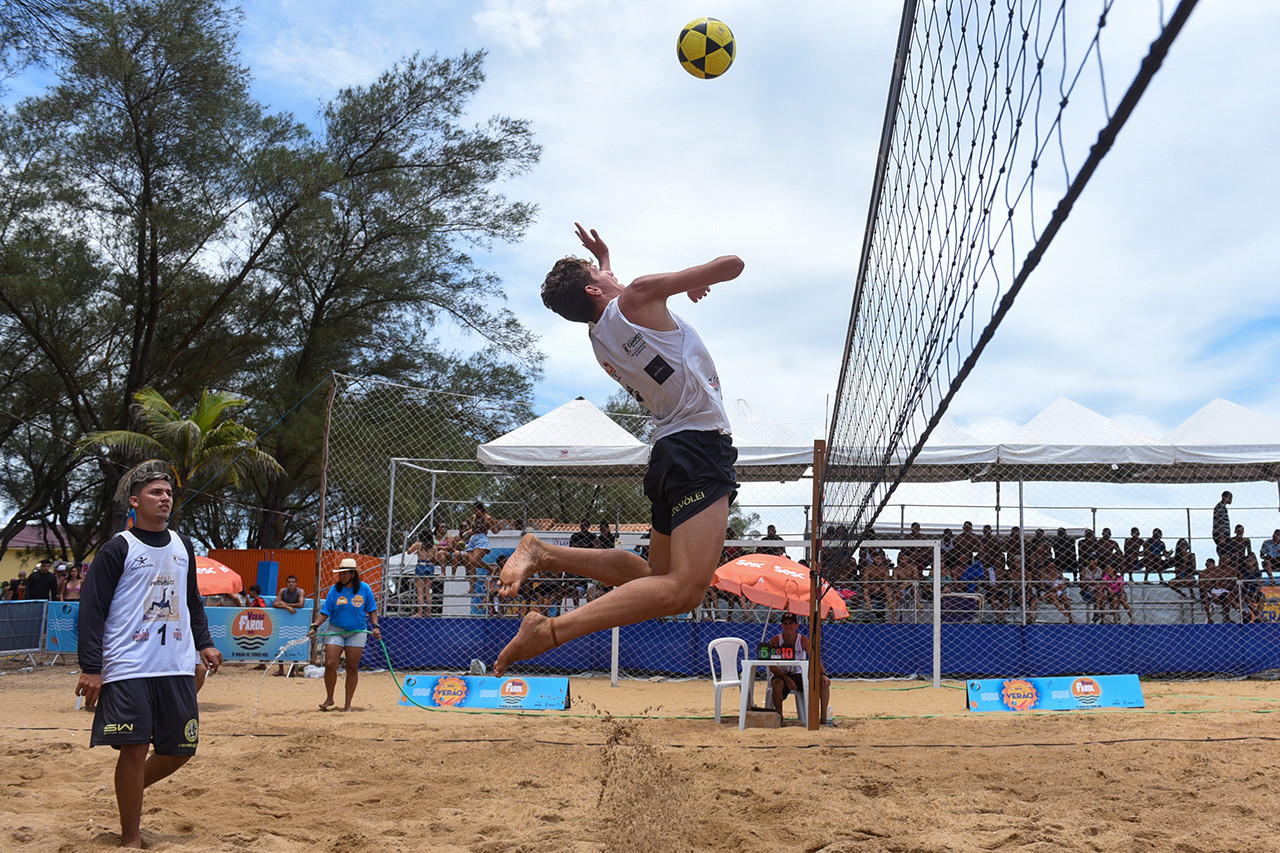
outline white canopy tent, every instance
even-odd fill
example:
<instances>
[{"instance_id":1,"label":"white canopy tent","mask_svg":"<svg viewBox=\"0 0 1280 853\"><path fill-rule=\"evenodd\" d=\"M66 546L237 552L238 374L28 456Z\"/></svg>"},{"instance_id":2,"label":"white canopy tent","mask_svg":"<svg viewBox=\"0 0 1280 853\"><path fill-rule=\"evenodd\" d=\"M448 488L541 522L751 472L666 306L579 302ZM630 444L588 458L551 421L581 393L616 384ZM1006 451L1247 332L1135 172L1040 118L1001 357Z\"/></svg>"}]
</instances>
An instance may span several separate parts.
<instances>
[{"instance_id":1,"label":"white canopy tent","mask_svg":"<svg viewBox=\"0 0 1280 853\"><path fill-rule=\"evenodd\" d=\"M1222 399L1212 401L1163 439L1133 430L1066 398L1059 398L1017 431L992 445L972 438L944 419L931 435L903 482L990 481L1030 481L1180 484L1262 481L1280 481L1280 422ZM871 481L885 453L873 449L852 452L833 450L828 475L842 480ZM905 459L905 450L892 455L894 465Z\"/></svg>"},{"instance_id":2,"label":"white canopy tent","mask_svg":"<svg viewBox=\"0 0 1280 853\"><path fill-rule=\"evenodd\" d=\"M588 479L642 479L648 460L649 446L633 436L581 396L504 435L477 447L477 460L489 468L524 469ZM812 442L805 442L786 425L759 414L743 399L729 409L730 422L738 452L737 473L740 481L783 481L799 479L811 468L813 456Z\"/></svg>"},{"instance_id":3,"label":"white canopy tent","mask_svg":"<svg viewBox=\"0 0 1280 853\"><path fill-rule=\"evenodd\" d=\"M582 474L588 468L607 468L613 477L642 476L649 454L649 447L584 398L578 397L494 440L477 446L477 460L486 466L496 468L532 468L548 473Z\"/></svg>"}]
</instances>

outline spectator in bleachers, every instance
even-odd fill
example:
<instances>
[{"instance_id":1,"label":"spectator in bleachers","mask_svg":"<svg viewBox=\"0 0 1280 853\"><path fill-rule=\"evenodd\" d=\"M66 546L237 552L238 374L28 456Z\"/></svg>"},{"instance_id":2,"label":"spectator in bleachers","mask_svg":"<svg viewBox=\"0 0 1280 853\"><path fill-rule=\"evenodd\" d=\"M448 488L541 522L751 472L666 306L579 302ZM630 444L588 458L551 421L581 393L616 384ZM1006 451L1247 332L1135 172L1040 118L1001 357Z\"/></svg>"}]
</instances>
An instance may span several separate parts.
<instances>
[{"instance_id":1,"label":"spectator in bleachers","mask_svg":"<svg viewBox=\"0 0 1280 853\"><path fill-rule=\"evenodd\" d=\"M1086 613L1090 623L1101 623L1107 598L1102 585L1102 569L1096 557L1091 557L1087 560L1082 560L1079 586L1082 598L1086 606Z\"/></svg>"},{"instance_id":2,"label":"spectator in bleachers","mask_svg":"<svg viewBox=\"0 0 1280 853\"><path fill-rule=\"evenodd\" d=\"M823 574L837 587L846 586L855 582L860 575L857 564L852 551L849 547L847 528L841 525L826 529L821 556Z\"/></svg>"},{"instance_id":3,"label":"spectator in bleachers","mask_svg":"<svg viewBox=\"0 0 1280 853\"><path fill-rule=\"evenodd\" d=\"M7 580L0 582L0 601L6 601L10 600L10 581Z\"/></svg>"},{"instance_id":4,"label":"spectator in bleachers","mask_svg":"<svg viewBox=\"0 0 1280 853\"><path fill-rule=\"evenodd\" d=\"M1144 542L1138 527L1132 527L1130 536L1124 542L1122 547L1124 571L1131 581L1136 581L1136 574L1143 568L1144 548Z\"/></svg>"},{"instance_id":5,"label":"spectator in bleachers","mask_svg":"<svg viewBox=\"0 0 1280 853\"><path fill-rule=\"evenodd\" d=\"M893 581L891 587L893 594L890 598L889 614L891 623L895 623L898 610L916 611L920 606L920 582L922 578L922 567L919 562L918 548L904 548L899 553L899 559L892 572Z\"/></svg>"},{"instance_id":6,"label":"spectator in bleachers","mask_svg":"<svg viewBox=\"0 0 1280 853\"><path fill-rule=\"evenodd\" d=\"M1148 582L1150 574L1153 570L1163 583L1163 573L1168 566L1169 558L1166 544L1162 537L1162 532L1160 528L1154 528L1152 535L1144 544L1143 558L1144 582Z\"/></svg>"},{"instance_id":7,"label":"spectator in bleachers","mask_svg":"<svg viewBox=\"0 0 1280 853\"><path fill-rule=\"evenodd\" d=\"M923 546L902 548L899 553L899 567L905 559L913 564L920 578L923 578L925 574L932 566L933 551L931 547ZM918 522L912 522L908 533L904 538L908 540L920 541L925 538Z\"/></svg>"},{"instance_id":8,"label":"spectator in bleachers","mask_svg":"<svg viewBox=\"0 0 1280 853\"><path fill-rule=\"evenodd\" d=\"M1273 583L1275 582L1274 572L1280 568L1280 529L1276 529L1271 538L1264 541L1259 550L1262 569Z\"/></svg>"},{"instance_id":9,"label":"spectator in bleachers","mask_svg":"<svg viewBox=\"0 0 1280 853\"><path fill-rule=\"evenodd\" d=\"M1254 553L1251 540L1245 536L1245 530L1242 524L1236 524L1234 530L1235 535L1228 540L1226 546L1226 556L1223 557L1223 561L1232 560L1237 571L1243 571L1244 560Z\"/></svg>"},{"instance_id":10,"label":"spectator in bleachers","mask_svg":"<svg viewBox=\"0 0 1280 853\"><path fill-rule=\"evenodd\" d=\"M989 583L994 584L1006 565L1006 560L1003 548L999 540L995 535L991 525L984 525L981 537L977 538L974 557L983 567L986 572Z\"/></svg>"},{"instance_id":11,"label":"spectator in bleachers","mask_svg":"<svg viewBox=\"0 0 1280 853\"><path fill-rule=\"evenodd\" d=\"M1065 528L1059 527L1055 536L1052 541L1052 557L1058 569L1065 574L1070 576L1073 580L1078 578L1079 566L1075 540L1068 535Z\"/></svg>"},{"instance_id":12,"label":"spectator in bleachers","mask_svg":"<svg viewBox=\"0 0 1280 853\"><path fill-rule=\"evenodd\" d=\"M470 525L472 535L480 534L485 536L485 543L487 548L487 534L501 531L501 525L486 512L484 504L477 500L473 505L473 514L470 521Z\"/></svg>"},{"instance_id":13,"label":"spectator in bleachers","mask_svg":"<svg viewBox=\"0 0 1280 853\"><path fill-rule=\"evenodd\" d=\"M580 522L578 531L574 532L570 537L568 546L576 548L594 548L598 547L598 540L595 534L590 530L590 521L584 517Z\"/></svg>"},{"instance_id":14,"label":"spectator in bleachers","mask_svg":"<svg viewBox=\"0 0 1280 853\"><path fill-rule=\"evenodd\" d=\"M1048 562L1052 561L1052 545L1051 540L1047 538L1043 529L1038 529L1028 543L1026 549L1028 565L1033 572L1040 573Z\"/></svg>"},{"instance_id":15,"label":"spectator in bleachers","mask_svg":"<svg viewBox=\"0 0 1280 853\"><path fill-rule=\"evenodd\" d=\"M1067 594L1067 583L1055 561L1050 559L1039 568L1036 575L1040 590L1039 598L1055 606L1067 619L1068 623L1075 624L1070 600Z\"/></svg>"},{"instance_id":16,"label":"spectator in bleachers","mask_svg":"<svg viewBox=\"0 0 1280 853\"><path fill-rule=\"evenodd\" d=\"M1205 560L1204 568L1199 577L1199 589L1202 603L1208 623L1213 624L1211 606L1214 602L1220 606L1223 622L1231 622L1230 614L1231 608L1239 606L1239 572L1225 561L1218 562L1211 558Z\"/></svg>"},{"instance_id":17,"label":"spectator in bleachers","mask_svg":"<svg viewBox=\"0 0 1280 853\"><path fill-rule=\"evenodd\" d=\"M437 523L432 537L435 554L435 564L441 568L442 573L452 565L455 552L460 545L454 537L449 534L448 526L444 521Z\"/></svg>"},{"instance_id":18,"label":"spectator in bleachers","mask_svg":"<svg viewBox=\"0 0 1280 853\"><path fill-rule=\"evenodd\" d=\"M1109 567L1114 574L1119 574L1123 565L1123 556L1119 544L1112 537L1110 528L1104 527L1101 536L1098 540L1097 545L1099 561L1104 570Z\"/></svg>"},{"instance_id":19,"label":"spectator in bleachers","mask_svg":"<svg viewBox=\"0 0 1280 853\"><path fill-rule=\"evenodd\" d=\"M777 532L775 525L771 524L767 526L766 534L762 538L763 540L774 541L781 541L782 537ZM785 549L780 547L761 547L758 552L778 556L785 556Z\"/></svg>"},{"instance_id":20,"label":"spectator in bleachers","mask_svg":"<svg viewBox=\"0 0 1280 853\"><path fill-rule=\"evenodd\" d=\"M1241 592L1241 612L1242 622L1257 622L1262 620L1262 615L1265 598L1261 588L1262 584L1262 572L1255 554L1250 552L1245 555L1240 564Z\"/></svg>"},{"instance_id":21,"label":"spectator in bleachers","mask_svg":"<svg viewBox=\"0 0 1280 853\"><path fill-rule=\"evenodd\" d=\"M868 549L870 553L870 562L862 569L862 580L863 608L874 613L878 604L887 610L886 619L892 614L892 566L887 560L885 553L880 547L873 547Z\"/></svg>"},{"instance_id":22,"label":"spectator in bleachers","mask_svg":"<svg viewBox=\"0 0 1280 853\"><path fill-rule=\"evenodd\" d=\"M1114 623L1119 624L1119 612L1121 608L1125 609L1128 613L1130 625L1134 623L1134 614L1127 597L1125 586L1124 576L1120 570L1118 559L1103 563L1100 584L1100 588L1105 598L1104 614ZM1104 527L1104 538L1109 531Z\"/></svg>"},{"instance_id":23,"label":"spectator in bleachers","mask_svg":"<svg viewBox=\"0 0 1280 853\"><path fill-rule=\"evenodd\" d=\"M972 563L977 550L978 538L973 529L972 521L964 521L962 527L962 532L956 537L955 544L956 565L960 567L966 567Z\"/></svg>"},{"instance_id":24,"label":"spectator in bleachers","mask_svg":"<svg viewBox=\"0 0 1280 853\"><path fill-rule=\"evenodd\" d=\"M599 531L596 537L596 547L603 549L611 549L615 547L616 541L616 537L607 521L601 521L599 525Z\"/></svg>"},{"instance_id":25,"label":"spectator in bleachers","mask_svg":"<svg viewBox=\"0 0 1280 853\"><path fill-rule=\"evenodd\" d=\"M1224 552L1231 535L1231 528L1228 507L1233 502L1233 494L1229 491L1224 491L1221 496L1221 501L1213 508L1211 535L1217 549L1219 564L1224 558ZM1206 560L1206 569L1208 564Z\"/></svg>"},{"instance_id":26,"label":"spectator in bleachers","mask_svg":"<svg viewBox=\"0 0 1280 853\"><path fill-rule=\"evenodd\" d=\"M974 559L970 563L958 577L959 587L964 593L971 594L989 595L994 586L994 577L989 578L986 570L978 559Z\"/></svg>"},{"instance_id":27,"label":"spectator in bleachers","mask_svg":"<svg viewBox=\"0 0 1280 853\"><path fill-rule=\"evenodd\" d=\"M1020 557L1024 552L1025 542L1022 533L1021 528L1017 526L1012 526L1004 546L1006 555L1006 559L1017 553Z\"/></svg>"},{"instance_id":28,"label":"spectator in bleachers","mask_svg":"<svg viewBox=\"0 0 1280 853\"><path fill-rule=\"evenodd\" d=\"M1101 563L1101 555L1098 546L1098 541L1096 536L1092 529L1086 529L1083 533L1082 537L1078 545L1078 564L1082 567L1086 565L1091 561L1096 561Z\"/></svg>"},{"instance_id":29,"label":"spectator in bleachers","mask_svg":"<svg viewBox=\"0 0 1280 853\"><path fill-rule=\"evenodd\" d=\"M942 582L944 586L954 581L967 566L960 566L955 537L951 528L945 528L940 539L939 549L942 565Z\"/></svg>"},{"instance_id":30,"label":"spectator in bleachers","mask_svg":"<svg viewBox=\"0 0 1280 853\"><path fill-rule=\"evenodd\" d=\"M704 595L703 608L703 618L715 621L730 621L734 603L739 599L736 595L720 589L713 584L708 586ZM731 524L726 528L725 537L725 543L722 547L719 565L723 565L744 555L744 551L740 546L728 544L729 541L738 539L738 534Z\"/></svg>"},{"instance_id":31,"label":"spectator in bleachers","mask_svg":"<svg viewBox=\"0 0 1280 853\"><path fill-rule=\"evenodd\" d=\"M430 615L433 604L433 584L439 563L439 554L435 543L425 544L421 541L416 541L407 548L407 555L414 557L414 582L417 605L415 611L415 617L423 617L425 607L425 615Z\"/></svg>"},{"instance_id":32,"label":"spectator in bleachers","mask_svg":"<svg viewBox=\"0 0 1280 853\"><path fill-rule=\"evenodd\" d=\"M10 582L10 600L16 601L23 600L27 579L27 572L19 570L17 577Z\"/></svg>"},{"instance_id":33,"label":"spectator in bleachers","mask_svg":"<svg viewBox=\"0 0 1280 853\"><path fill-rule=\"evenodd\" d=\"M995 597L998 604L998 620L1003 623L1015 607L1022 609L1027 623L1033 622L1039 589L1031 572L1024 570L1021 555L1018 551L1010 551L1007 558L1006 569L998 583L999 591Z\"/></svg>"},{"instance_id":34,"label":"spectator in bleachers","mask_svg":"<svg viewBox=\"0 0 1280 853\"><path fill-rule=\"evenodd\" d=\"M1178 539L1170 563L1175 577L1168 584L1171 589L1181 597L1189 597L1194 599L1196 590L1197 564L1195 554L1191 551L1189 542L1185 539ZM1189 591L1184 593L1184 589Z\"/></svg>"}]
</instances>

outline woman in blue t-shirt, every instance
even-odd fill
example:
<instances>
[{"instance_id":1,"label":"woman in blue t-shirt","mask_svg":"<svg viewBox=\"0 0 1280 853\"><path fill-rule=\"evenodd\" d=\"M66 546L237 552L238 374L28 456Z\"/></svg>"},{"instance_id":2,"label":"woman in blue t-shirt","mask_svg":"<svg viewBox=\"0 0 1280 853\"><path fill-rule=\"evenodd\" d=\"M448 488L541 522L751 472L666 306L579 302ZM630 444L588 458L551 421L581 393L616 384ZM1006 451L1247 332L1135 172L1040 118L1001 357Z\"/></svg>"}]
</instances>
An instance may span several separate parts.
<instances>
[{"instance_id":1,"label":"woman in blue t-shirt","mask_svg":"<svg viewBox=\"0 0 1280 853\"><path fill-rule=\"evenodd\" d=\"M333 709L338 663L345 649L346 663L345 702L344 711L351 711L351 703L358 681L359 663L367 636L371 633L380 640L380 630L377 624L377 607L370 585L359 580L359 569L354 558L345 558L340 562L337 581L330 589L320 609L320 619L311 625L308 636L314 635L327 619L331 629L325 636L325 670L324 679L327 697L319 707L323 712Z\"/></svg>"}]
</instances>

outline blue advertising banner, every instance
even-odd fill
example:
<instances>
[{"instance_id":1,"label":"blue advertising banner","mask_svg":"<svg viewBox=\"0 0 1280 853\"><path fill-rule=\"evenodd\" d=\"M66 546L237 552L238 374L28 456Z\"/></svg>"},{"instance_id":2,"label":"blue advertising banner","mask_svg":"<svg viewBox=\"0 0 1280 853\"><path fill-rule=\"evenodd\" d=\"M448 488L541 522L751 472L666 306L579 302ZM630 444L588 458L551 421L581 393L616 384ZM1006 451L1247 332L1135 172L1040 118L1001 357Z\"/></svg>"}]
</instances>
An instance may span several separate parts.
<instances>
[{"instance_id":1,"label":"blue advertising banner","mask_svg":"<svg viewBox=\"0 0 1280 853\"><path fill-rule=\"evenodd\" d=\"M429 707L490 708L529 710L563 710L570 707L568 678L536 677L524 678L508 677L500 678L481 676L426 675L405 677L399 704Z\"/></svg>"},{"instance_id":2,"label":"blue advertising banner","mask_svg":"<svg viewBox=\"0 0 1280 853\"><path fill-rule=\"evenodd\" d=\"M300 610L293 614L280 608L207 607L205 611L208 617L210 632L216 648L221 652L225 661L272 661L290 641L305 637L310 623L310 611ZM64 654L76 654L78 650L78 616L79 602L49 602L45 633L46 651ZM308 658L309 644L300 643L284 652L281 662L305 662Z\"/></svg>"},{"instance_id":3,"label":"blue advertising banner","mask_svg":"<svg viewBox=\"0 0 1280 853\"><path fill-rule=\"evenodd\" d=\"M967 687L969 711L1076 710L1103 707L1140 708L1146 706L1137 674L1120 675L1078 676L969 680Z\"/></svg>"},{"instance_id":4,"label":"blue advertising banner","mask_svg":"<svg viewBox=\"0 0 1280 853\"><path fill-rule=\"evenodd\" d=\"M59 602L50 601L48 607L46 621L45 644L46 651L61 654L78 654L78 621L79 601Z\"/></svg>"},{"instance_id":5,"label":"blue advertising banner","mask_svg":"<svg viewBox=\"0 0 1280 853\"><path fill-rule=\"evenodd\" d=\"M301 610L292 614L282 608L230 607L209 607L205 609L208 619L210 632L215 645L227 662L260 661L273 661L286 644L305 637L310 624L310 611ZM308 660L309 644L300 643L285 651L281 662L301 662Z\"/></svg>"}]
</instances>

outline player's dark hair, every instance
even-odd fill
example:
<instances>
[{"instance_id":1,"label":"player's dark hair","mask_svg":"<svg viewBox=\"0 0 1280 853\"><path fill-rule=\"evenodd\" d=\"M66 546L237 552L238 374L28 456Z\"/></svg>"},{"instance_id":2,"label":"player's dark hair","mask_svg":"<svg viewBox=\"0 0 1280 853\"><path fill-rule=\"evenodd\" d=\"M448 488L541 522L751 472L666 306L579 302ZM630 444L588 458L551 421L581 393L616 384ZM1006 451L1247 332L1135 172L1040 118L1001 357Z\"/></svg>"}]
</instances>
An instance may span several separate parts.
<instances>
[{"instance_id":1,"label":"player's dark hair","mask_svg":"<svg viewBox=\"0 0 1280 853\"><path fill-rule=\"evenodd\" d=\"M595 305L584 289L591 282L589 262L579 258L568 257L558 260L546 277L542 286L541 294L544 305L566 319L575 322L589 322L594 319Z\"/></svg>"},{"instance_id":2,"label":"player's dark hair","mask_svg":"<svg viewBox=\"0 0 1280 853\"><path fill-rule=\"evenodd\" d=\"M169 463L156 459L147 460L132 468L123 475L117 486L114 498L120 505L128 505L130 497L137 495L148 483L158 480L166 480L172 489L175 486Z\"/></svg>"}]
</instances>

